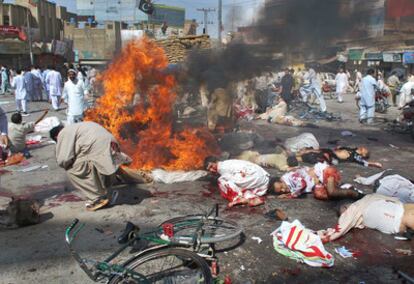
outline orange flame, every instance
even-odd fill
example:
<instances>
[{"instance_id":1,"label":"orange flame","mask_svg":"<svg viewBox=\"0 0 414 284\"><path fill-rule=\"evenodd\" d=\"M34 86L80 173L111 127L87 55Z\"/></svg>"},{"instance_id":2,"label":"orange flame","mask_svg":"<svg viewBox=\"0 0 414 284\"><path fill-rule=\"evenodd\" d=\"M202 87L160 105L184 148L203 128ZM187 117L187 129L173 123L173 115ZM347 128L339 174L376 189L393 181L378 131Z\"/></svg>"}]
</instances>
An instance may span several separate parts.
<instances>
[{"instance_id":1,"label":"orange flame","mask_svg":"<svg viewBox=\"0 0 414 284\"><path fill-rule=\"evenodd\" d=\"M123 50L120 55L101 76L99 80L103 87L104 95L97 100L96 107L88 111L86 115L87 120L94 121L102 125L114 135L120 143L123 150L132 157L133 161L130 168L148 170L156 168L163 168L169 170L188 170L201 168L206 157L218 153L218 146L213 136L205 129L188 129L174 134L172 126L173 117L172 110L176 97L175 89L176 85L175 78L171 75L167 75L162 71L169 65L163 49L150 40L146 38L141 40L130 42Z\"/></svg>"}]
</instances>

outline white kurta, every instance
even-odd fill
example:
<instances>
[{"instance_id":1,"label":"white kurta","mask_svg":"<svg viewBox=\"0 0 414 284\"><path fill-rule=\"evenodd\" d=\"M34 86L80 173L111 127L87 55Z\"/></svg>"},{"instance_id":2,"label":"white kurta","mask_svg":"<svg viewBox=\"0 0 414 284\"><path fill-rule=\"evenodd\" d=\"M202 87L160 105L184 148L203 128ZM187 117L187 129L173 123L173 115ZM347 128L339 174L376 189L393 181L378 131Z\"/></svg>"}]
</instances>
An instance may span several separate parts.
<instances>
[{"instance_id":1,"label":"white kurta","mask_svg":"<svg viewBox=\"0 0 414 284\"><path fill-rule=\"evenodd\" d=\"M414 82L410 81L408 81L401 87L400 94L400 98L398 106L400 107L404 107L404 105L410 102L413 98L411 92L414 87Z\"/></svg>"},{"instance_id":2,"label":"white kurta","mask_svg":"<svg viewBox=\"0 0 414 284\"><path fill-rule=\"evenodd\" d=\"M22 76L24 75L18 75L14 77L13 76L12 85L12 86L15 90L15 99L18 100L26 100L27 98L26 82L24 77Z\"/></svg>"},{"instance_id":3,"label":"white kurta","mask_svg":"<svg viewBox=\"0 0 414 284\"><path fill-rule=\"evenodd\" d=\"M87 93L84 82L85 81L77 79L74 81L69 80L64 84L63 94L63 98L68 105L67 114L71 116L78 116L83 115L84 107L84 97Z\"/></svg>"},{"instance_id":4,"label":"white kurta","mask_svg":"<svg viewBox=\"0 0 414 284\"><path fill-rule=\"evenodd\" d=\"M62 92L62 78L59 72L55 71L56 70L52 70L50 71L49 71L46 77L46 83L48 86L49 95L52 96L61 96Z\"/></svg>"},{"instance_id":5,"label":"white kurta","mask_svg":"<svg viewBox=\"0 0 414 284\"><path fill-rule=\"evenodd\" d=\"M336 93L345 93L348 85L348 78L347 74L343 73L338 73L336 76L335 80L336 82Z\"/></svg>"},{"instance_id":6,"label":"white kurta","mask_svg":"<svg viewBox=\"0 0 414 284\"><path fill-rule=\"evenodd\" d=\"M239 160L226 160L218 163L218 172L220 176L218 183L222 196L231 202L239 198L244 198L249 199L264 195L268 189L269 175L263 168L251 162Z\"/></svg>"}]
</instances>

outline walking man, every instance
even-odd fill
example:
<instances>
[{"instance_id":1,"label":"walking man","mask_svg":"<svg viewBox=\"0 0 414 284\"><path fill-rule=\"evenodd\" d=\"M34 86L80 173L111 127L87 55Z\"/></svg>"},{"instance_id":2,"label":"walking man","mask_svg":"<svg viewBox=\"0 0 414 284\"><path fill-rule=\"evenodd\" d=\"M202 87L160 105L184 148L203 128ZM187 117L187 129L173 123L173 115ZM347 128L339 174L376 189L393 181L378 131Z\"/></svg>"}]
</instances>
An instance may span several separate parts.
<instances>
[{"instance_id":1,"label":"walking man","mask_svg":"<svg viewBox=\"0 0 414 284\"><path fill-rule=\"evenodd\" d=\"M361 85L361 89L360 110L359 121L362 123L366 121L368 125L371 124L373 120L375 112L375 92L377 87L377 83L374 77L375 70L371 68L367 70L367 74L362 80Z\"/></svg>"},{"instance_id":2,"label":"walking man","mask_svg":"<svg viewBox=\"0 0 414 284\"><path fill-rule=\"evenodd\" d=\"M335 79L336 85L336 91L337 99L339 103L343 103L343 96L346 92L348 85L348 75L345 73L343 68L340 68L338 74L337 74Z\"/></svg>"},{"instance_id":3,"label":"walking man","mask_svg":"<svg viewBox=\"0 0 414 284\"><path fill-rule=\"evenodd\" d=\"M35 88L35 77L31 72L31 68L29 67L27 67L23 75L25 80L25 89L26 87L27 96L26 100L35 100L35 96L34 92Z\"/></svg>"},{"instance_id":4,"label":"walking man","mask_svg":"<svg viewBox=\"0 0 414 284\"><path fill-rule=\"evenodd\" d=\"M32 67L31 72L33 74L34 84L34 92L33 90L34 96L34 100L37 101L41 101L42 99L43 84L43 80L41 72L39 67L37 65L36 67Z\"/></svg>"},{"instance_id":5,"label":"walking man","mask_svg":"<svg viewBox=\"0 0 414 284\"><path fill-rule=\"evenodd\" d=\"M7 68L4 66L2 66L1 69L1 84L0 95L4 95L8 90L10 86L9 83L9 76Z\"/></svg>"},{"instance_id":6,"label":"walking man","mask_svg":"<svg viewBox=\"0 0 414 284\"><path fill-rule=\"evenodd\" d=\"M301 95L303 100L305 103L308 101L308 97L312 95L313 94L315 95L319 102L320 109L322 112L326 112L327 110L326 104L322 93L322 84L320 76L313 68L309 68L309 69L307 73L304 77L304 81L308 81L308 84L301 87L299 91Z\"/></svg>"},{"instance_id":7,"label":"walking man","mask_svg":"<svg viewBox=\"0 0 414 284\"><path fill-rule=\"evenodd\" d=\"M45 80L48 87L47 88L49 92L49 100L50 98L52 104L52 108L56 111L58 111L60 106L60 98L62 94L62 78L60 73L56 71L54 67L52 67L50 71L48 73Z\"/></svg>"},{"instance_id":8,"label":"walking man","mask_svg":"<svg viewBox=\"0 0 414 284\"><path fill-rule=\"evenodd\" d=\"M26 86L27 86L26 82L27 82L23 75L21 70L17 70L16 72L17 76L15 76L12 80L12 89L13 87L15 89L15 93L16 107L17 112L21 112L22 116L27 116L29 115L27 111L27 104L28 94Z\"/></svg>"}]
</instances>

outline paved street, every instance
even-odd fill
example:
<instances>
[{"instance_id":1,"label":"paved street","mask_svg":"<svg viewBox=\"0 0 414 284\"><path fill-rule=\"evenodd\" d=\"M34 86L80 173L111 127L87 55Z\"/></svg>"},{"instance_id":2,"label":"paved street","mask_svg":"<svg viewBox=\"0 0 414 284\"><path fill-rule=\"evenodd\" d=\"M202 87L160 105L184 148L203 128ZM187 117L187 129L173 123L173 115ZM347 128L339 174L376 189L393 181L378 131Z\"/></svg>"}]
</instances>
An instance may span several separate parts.
<instances>
[{"instance_id":1,"label":"paved street","mask_svg":"<svg viewBox=\"0 0 414 284\"><path fill-rule=\"evenodd\" d=\"M397 241L391 236L367 229L363 230L354 229L343 238L324 247L335 256L335 265L332 269L314 268L296 262L278 254L273 248L270 233L280 225L280 221L266 219L264 215L268 210L278 208L286 212L290 221L298 219L307 227L315 230L334 226L336 222L335 202L325 202L316 200L311 196L294 200L278 200L271 197L267 199L266 205L255 208L241 207L225 210L226 201L221 198L217 188L206 181L191 182L173 185L128 186L120 190L120 205L92 213L85 210L84 203L67 182L64 171L56 166L55 145L47 145L32 150L28 165L8 168L9 172L0 175L0 202L5 204L10 196L29 196L41 201L43 222L38 225L12 230L0 230L0 242L2 246L0 257L0 283L92 283L70 257L64 242L64 228L76 217L88 224L77 241L77 248L86 256L101 259L117 248L116 239L127 221L132 221L144 229L153 227L170 217L205 212L216 203L220 204L221 216L239 222L244 228L245 238L238 244L227 244L219 249L220 278L229 274L234 283L400 283L392 269L400 270L414 276L414 264L412 257L398 254L395 249L414 249L413 242ZM339 139L338 145L366 145L371 151L371 159L383 163L384 167L402 170L413 178L414 143L409 135L399 135L382 131L379 125L368 127L359 125L353 96L347 95L344 105L328 100L328 110L342 113L343 120L339 122L317 122L318 129L297 128L271 125L264 121L240 122L240 129L249 129L261 135L268 141L281 141L306 131L314 133L322 146L328 146L327 141ZM352 182L354 174L366 175L378 172L378 169L364 168L355 164L342 164L340 168L344 182ZM333 251L341 246L360 251L360 257L343 259ZM32 103L29 108L32 113L26 120L34 121L49 105L45 103ZM14 109L14 102L12 96L0 97L0 103L10 116ZM17 172L22 168L32 165L45 165L49 167L29 172ZM56 116L64 120L65 115L63 110L58 113L51 111L48 116ZM342 130L350 130L355 136L341 137ZM393 107L386 116L391 119L397 114ZM260 244L251 237L259 237L264 241ZM231 251L225 249L235 245ZM270 170L274 174L281 174L276 171Z\"/></svg>"}]
</instances>

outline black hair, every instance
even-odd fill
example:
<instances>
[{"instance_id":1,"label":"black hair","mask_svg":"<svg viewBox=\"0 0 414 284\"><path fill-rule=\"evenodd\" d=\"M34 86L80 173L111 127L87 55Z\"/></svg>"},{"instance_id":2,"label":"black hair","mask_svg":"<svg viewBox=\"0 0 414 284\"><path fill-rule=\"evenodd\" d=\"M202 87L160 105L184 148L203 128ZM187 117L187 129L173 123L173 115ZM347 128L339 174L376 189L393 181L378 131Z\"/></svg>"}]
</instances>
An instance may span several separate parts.
<instances>
[{"instance_id":1,"label":"black hair","mask_svg":"<svg viewBox=\"0 0 414 284\"><path fill-rule=\"evenodd\" d=\"M299 165L298 161L295 155L291 155L287 157L287 165L290 167L295 167Z\"/></svg>"},{"instance_id":2,"label":"black hair","mask_svg":"<svg viewBox=\"0 0 414 284\"><path fill-rule=\"evenodd\" d=\"M209 156L205 158L204 163L204 169L208 169L207 168L209 164L210 163L214 163L218 161L218 158L214 156Z\"/></svg>"},{"instance_id":3,"label":"black hair","mask_svg":"<svg viewBox=\"0 0 414 284\"><path fill-rule=\"evenodd\" d=\"M370 68L367 70L367 74L370 75L374 75L375 74L375 70L372 68Z\"/></svg>"},{"instance_id":4,"label":"black hair","mask_svg":"<svg viewBox=\"0 0 414 284\"><path fill-rule=\"evenodd\" d=\"M283 193L281 192L275 192L274 188L274 184L275 182L279 182L280 180L280 178L278 177L271 177L269 178L268 189L267 194L270 195L280 195Z\"/></svg>"},{"instance_id":5,"label":"black hair","mask_svg":"<svg viewBox=\"0 0 414 284\"><path fill-rule=\"evenodd\" d=\"M60 124L60 125L57 126L51 129L49 133L50 134L50 138L56 142L57 142L57 138L59 134L64 127L64 126Z\"/></svg>"},{"instance_id":6,"label":"black hair","mask_svg":"<svg viewBox=\"0 0 414 284\"><path fill-rule=\"evenodd\" d=\"M18 112L16 113L14 113L11 117L11 121L16 124L20 124L22 121L22 115Z\"/></svg>"},{"instance_id":7,"label":"black hair","mask_svg":"<svg viewBox=\"0 0 414 284\"><path fill-rule=\"evenodd\" d=\"M341 208L346 205L348 205L348 206L352 204L352 200L351 202L349 199L346 199L339 201L336 206L336 211L338 218L341 214Z\"/></svg>"},{"instance_id":8,"label":"black hair","mask_svg":"<svg viewBox=\"0 0 414 284\"><path fill-rule=\"evenodd\" d=\"M16 74L20 75L22 72L22 70L21 69L17 69L16 72Z\"/></svg>"}]
</instances>

